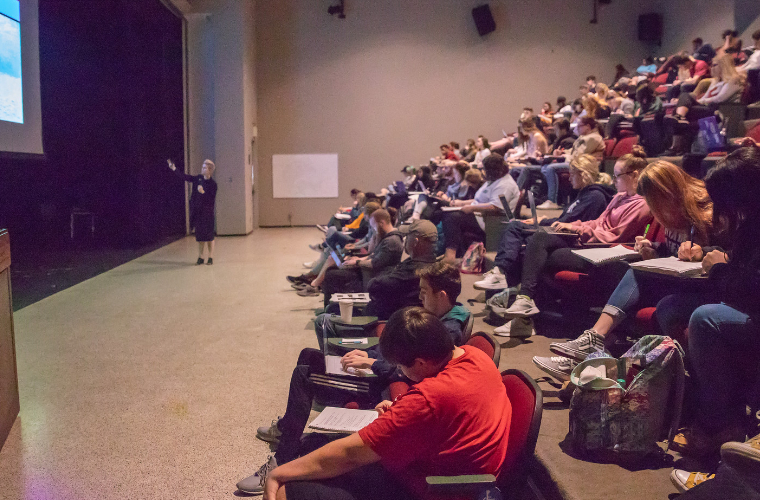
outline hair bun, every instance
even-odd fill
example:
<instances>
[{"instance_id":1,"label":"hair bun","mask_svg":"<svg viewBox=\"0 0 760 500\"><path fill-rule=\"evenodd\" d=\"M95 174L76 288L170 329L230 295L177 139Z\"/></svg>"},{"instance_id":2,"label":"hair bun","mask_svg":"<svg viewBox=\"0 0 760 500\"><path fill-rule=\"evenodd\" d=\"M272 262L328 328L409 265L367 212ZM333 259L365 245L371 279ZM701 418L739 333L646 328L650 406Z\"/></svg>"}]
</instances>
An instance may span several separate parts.
<instances>
[{"instance_id":1,"label":"hair bun","mask_svg":"<svg viewBox=\"0 0 760 500\"><path fill-rule=\"evenodd\" d=\"M634 145L631 149L631 155L639 158L646 159L647 155L644 149L641 145Z\"/></svg>"}]
</instances>

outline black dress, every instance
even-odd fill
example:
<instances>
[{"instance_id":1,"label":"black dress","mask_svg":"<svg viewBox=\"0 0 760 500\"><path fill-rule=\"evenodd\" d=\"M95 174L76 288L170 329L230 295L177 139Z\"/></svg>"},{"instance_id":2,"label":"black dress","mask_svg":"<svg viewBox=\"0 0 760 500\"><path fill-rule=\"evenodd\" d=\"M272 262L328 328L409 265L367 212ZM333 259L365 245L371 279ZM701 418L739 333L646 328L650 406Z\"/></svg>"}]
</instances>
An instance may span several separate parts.
<instances>
[{"instance_id":1,"label":"black dress","mask_svg":"<svg viewBox=\"0 0 760 500\"><path fill-rule=\"evenodd\" d=\"M214 241L215 212L214 213L217 184L212 178L206 179L201 175L192 176L176 170L174 171L184 180L192 183L192 192L190 200L190 226L195 229L196 241L201 242ZM203 187L204 193L198 192L198 185Z\"/></svg>"}]
</instances>

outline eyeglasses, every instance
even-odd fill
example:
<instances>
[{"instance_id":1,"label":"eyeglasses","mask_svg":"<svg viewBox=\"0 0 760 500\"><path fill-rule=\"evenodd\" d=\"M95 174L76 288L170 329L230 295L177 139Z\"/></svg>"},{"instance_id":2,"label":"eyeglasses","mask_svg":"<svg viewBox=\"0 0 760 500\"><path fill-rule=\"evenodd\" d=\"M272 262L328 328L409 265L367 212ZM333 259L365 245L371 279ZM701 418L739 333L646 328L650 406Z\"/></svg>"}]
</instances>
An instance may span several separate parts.
<instances>
[{"instance_id":1,"label":"eyeglasses","mask_svg":"<svg viewBox=\"0 0 760 500\"><path fill-rule=\"evenodd\" d=\"M632 174L634 172L630 171L629 171L619 174L613 174L612 176L613 182L617 180L619 178L623 176Z\"/></svg>"}]
</instances>

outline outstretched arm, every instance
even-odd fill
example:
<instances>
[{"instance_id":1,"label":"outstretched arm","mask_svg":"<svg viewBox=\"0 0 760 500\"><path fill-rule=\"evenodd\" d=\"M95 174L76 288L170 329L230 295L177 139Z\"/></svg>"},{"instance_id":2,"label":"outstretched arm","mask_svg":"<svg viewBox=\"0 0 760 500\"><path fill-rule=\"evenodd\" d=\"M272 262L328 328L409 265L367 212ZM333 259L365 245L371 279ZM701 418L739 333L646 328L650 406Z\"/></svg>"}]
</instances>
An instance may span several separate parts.
<instances>
[{"instance_id":1,"label":"outstretched arm","mask_svg":"<svg viewBox=\"0 0 760 500\"><path fill-rule=\"evenodd\" d=\"M168 161L167 159L168 166L177 176L188 182L192 182L195 180L195 176L190 175L183 172L179 171L173 161L169 159Z\"/></svg>"}]
</instances>

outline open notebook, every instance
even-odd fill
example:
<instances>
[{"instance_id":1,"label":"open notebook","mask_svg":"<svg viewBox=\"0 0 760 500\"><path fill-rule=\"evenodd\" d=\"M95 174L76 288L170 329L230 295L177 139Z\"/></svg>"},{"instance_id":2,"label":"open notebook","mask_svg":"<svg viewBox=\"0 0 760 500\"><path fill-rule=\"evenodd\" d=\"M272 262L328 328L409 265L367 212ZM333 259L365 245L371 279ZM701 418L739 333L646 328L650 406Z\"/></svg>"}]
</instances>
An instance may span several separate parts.
<instances>
[{"instance_id":1,"label":"open notebook","mask_svg":"<svg viewBox=\"0 0 760 500\"><path fill-rule=\"evenodd\" d=\"M343 369L341 362L341 357L333 355L325 355L326 374L346 376L363 377L373 377L374 375L371 369L361 369L351 368Z\"/></svg>"},{"instance_id":2,"label":"open notebook","mask_svg":"<svg viewBox=\"0 0 760 500\"><path fill-rule=\"evenodd\" d=\"M338 302L341 300L350 300L356 303L369 303L370 301L369 293L338 293L331 296L331 302Z\"/></svg>"},{"instance_id":3,"label":"open notebook","mask_svg":"<svg viewBox=\"0 0 760 500\"><path fill-rule=\"evenodd\" d=\"M368 425L380 415L374 410L359 410L331 407L327 407L309 424L309 428L326 431L349 433L357 432Z\"/></svg>"},{"instance_id":4,"label":"open notebook","mask_svg":"<svg viewBox=\"0 0 760 500\"><path fill-rule=\"evenodd\" d=\"M616 245L608 248L593 248L574 250L571 251L578 256L594 264L601 264L618 260L634 260L641 257L636 251L630 250L621 245Z\"/></svg>"},{"instance_id":5,"label":"open notebook","mask_svg":"<svg viewBox=\"0 0 760 500\"><path fill-rule=\"evenodd\" d=\"M668 257L666 258L652 259L631 264L631 267L636 269L674 276L683 277L700 277L702 274L702 262L687 262L679 260L677 257Z\"/></svg>"}]
</instances>

